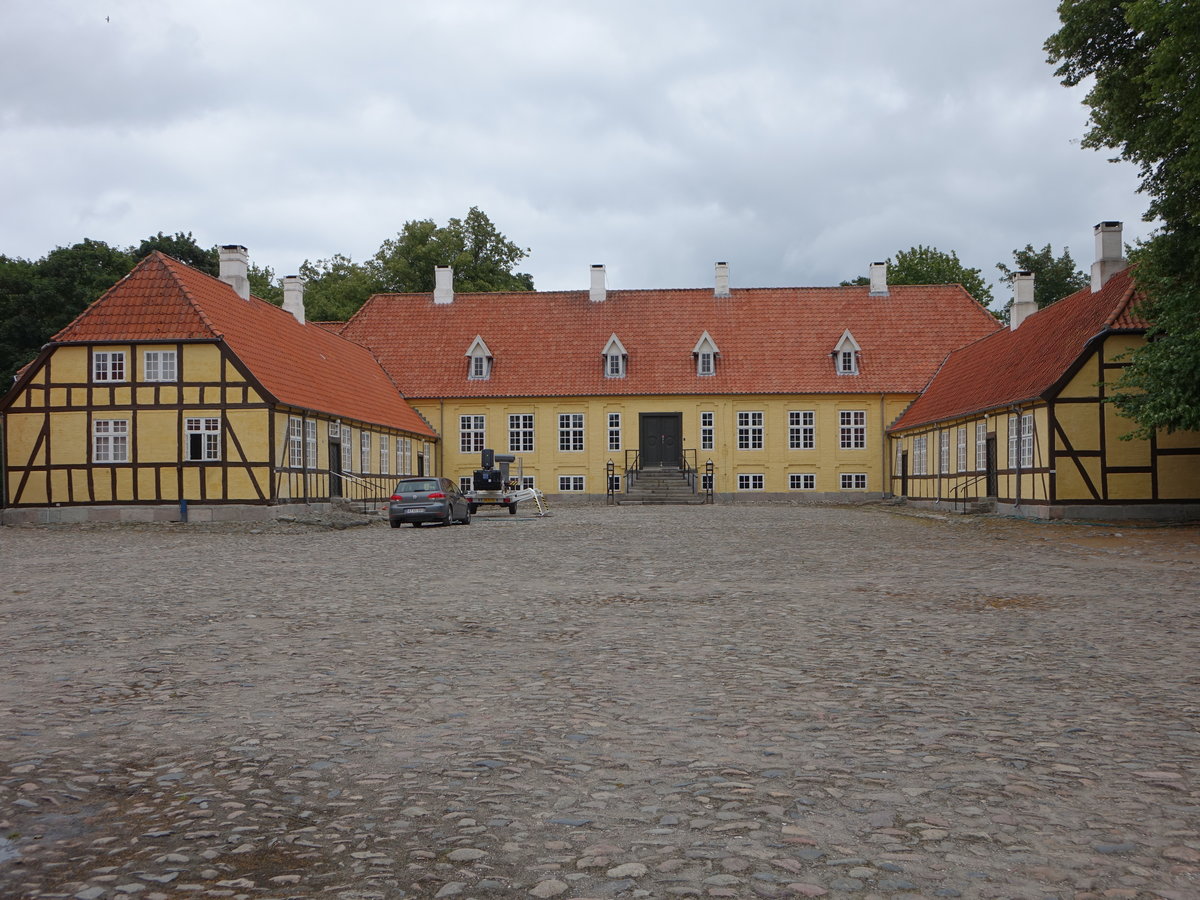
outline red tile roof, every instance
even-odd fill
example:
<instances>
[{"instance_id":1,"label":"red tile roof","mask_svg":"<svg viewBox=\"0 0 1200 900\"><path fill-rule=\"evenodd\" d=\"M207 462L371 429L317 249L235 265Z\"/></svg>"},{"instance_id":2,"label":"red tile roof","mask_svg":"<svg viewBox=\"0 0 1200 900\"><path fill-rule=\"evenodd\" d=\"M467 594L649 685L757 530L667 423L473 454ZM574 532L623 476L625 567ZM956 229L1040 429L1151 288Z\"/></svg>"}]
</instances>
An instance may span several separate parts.
<instances>
[{"instance_id":1,"label":"red tile roof","mask_svg":"<svg viewBox=\"0 0 1200 900\"><path fill-rule=\"evenodd\" d=\"M395 294L374 296L347 322L342 335L370 347L409 398L698 394L919 392L948 351L997 330L998 322L958 285L892 286L889 296L869 296L869 287L733 289L731 298L716 299L711 289L609 291L604 302L590 302L587 291L456 294L451 304L434 305L431 294ZM847 327L861 348L859 376L837 376L831 354ZM468 380L465 353L478 334L495 356L489 380ZM604 378L601 353L614 332L629 353L626 378ZM715 376L698 377L692 350L706 330L720 350Z\"/></svg>"},{"instance_id":2,"label":"red tile roof","mask_svg":"<svg viewBox=\"0 0 1200 900\"><path fill-rule=\"evenodd\" d=\"M290 313L257 298L243 300L229 285L156 251L52 339L60 343L197 340L223 341L278 403L423 435L433 435L432 430L408 404L369 350L314 324L301 325Z\"/></svg>"},{"instance_id":3,"label":"red tile roof","mask_svg":"<svg viewBox=\"0 0 1200 900\"><path fill-rule=\"evenodd\" d=\"M1137 296L1129 269L1113 275L1099 293L1086 288L1031 315L1015 331L1005 329L951 353L928 386L890 429L895 430L941 421L1044 397L1080 356L1091 339L1107 330L1143 330L1147 325L1131 308Z\"/></svg>"}]
</instances>

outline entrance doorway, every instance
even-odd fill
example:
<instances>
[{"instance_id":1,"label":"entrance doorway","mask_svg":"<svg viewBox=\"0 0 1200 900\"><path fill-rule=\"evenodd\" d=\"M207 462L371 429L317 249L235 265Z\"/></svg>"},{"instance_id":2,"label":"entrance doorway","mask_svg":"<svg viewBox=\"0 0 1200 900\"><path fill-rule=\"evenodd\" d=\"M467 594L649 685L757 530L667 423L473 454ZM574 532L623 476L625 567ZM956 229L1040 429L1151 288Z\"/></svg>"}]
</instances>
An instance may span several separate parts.
<instances>
[{"instance_id":1,"label":"entrance doorway","mask_svg":"<svg viewBox=\"0 0 1200 900\"><path fill-rule=\"evenodd\" d=\"M986 436L986 497L993 498L998 496L998 487L997 456L996 437L994 433Z\"/></svg>"},{"instance_id":2,"label":"entrance doorway","mask_svg":"<svg viewBox=\"0 0 1200 900\"><path fill-rule=\"evenodd\" d=\"M908 480L909 454L907 450L902 450L900 456L900 496L907 498L909 495Z\"/></svg>"},{"instance_id":3,"label":"entrance doorway","mask_svg":"<svg viewBox=\"0 0 1200 900\"><path fill-rule=\"evenodd\" d=\"M330 440L328 446L329 474L329 495L331 499L342 497L342 479L340 471L341 446L339 441Z\"/></svg>"},{"instance_id":4,"label":"entrance doorway","mask_svg":"<svg viewBox=\"0 0 1200 900\"><path fill-rule=\"evenodd\" d=\"M642 413L639 419L640 454L642 467L680 466L681 461L682 425L682 413Z\"/></svg>"}]
</instances>

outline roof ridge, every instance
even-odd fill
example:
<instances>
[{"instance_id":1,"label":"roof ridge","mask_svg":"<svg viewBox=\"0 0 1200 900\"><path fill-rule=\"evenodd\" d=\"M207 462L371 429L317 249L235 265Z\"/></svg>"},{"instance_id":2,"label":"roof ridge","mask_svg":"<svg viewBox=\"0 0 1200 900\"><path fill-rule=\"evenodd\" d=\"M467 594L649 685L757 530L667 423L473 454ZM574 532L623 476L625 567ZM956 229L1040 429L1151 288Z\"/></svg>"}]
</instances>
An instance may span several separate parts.
<instances>
[{"instance_id":1,"label":"roof ridge","mask_svg":"<svg viewBox=\"0 0 1200 900\"><path fill-rule=\"evenodd\" d=\"M1127 283L1118 302L1115 306L1111 314L1104 322L1104 329L1111 329L1118 318L1127 311L1134 301L1136 292L1134 280L1132 276L1131 266L1116 275L1127 273Z\"/></svg>"},{"instance_id":2,"label":"roof ridge","mask_svg":"<svg viewBox=\"0 0 1200 900\"><path fill-rule=\"evenodd\" d=\"M159 258L158 261L165 264L166 269L188 303L198 316L208 330L217 338L224 338L223 332L218 329L201 306L185 283L180 273L176 272L173 266L165 263L173 262L186 267L189 273L193 272L208 278L214 277L171 257L161 251L153 251L151 255Z\"/></svg>"}]
</instances>

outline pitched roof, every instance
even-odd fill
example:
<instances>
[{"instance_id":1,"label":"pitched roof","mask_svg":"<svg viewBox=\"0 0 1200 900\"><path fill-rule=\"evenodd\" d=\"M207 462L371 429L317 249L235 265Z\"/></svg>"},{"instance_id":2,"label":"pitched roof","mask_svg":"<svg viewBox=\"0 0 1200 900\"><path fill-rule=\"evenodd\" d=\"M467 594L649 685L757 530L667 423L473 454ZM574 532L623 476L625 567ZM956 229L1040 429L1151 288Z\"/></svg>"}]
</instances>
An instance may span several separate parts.
<instances>
[{"instance_id":1,"label":"pitched roof","mask_svg":"<svg viewBox=\"0 0 1200 900\"><path fill-rule=\"evenodd\" d=\"M867 393L920 391L947 352L997 329L996 320L957 285L893 286L889 296L869 296L869 287L734 289L730 298L715 298L711 289L609 291L604 302L590 302L588 291L455 294L452 304L433 304L431 293L374 295L344 326L342 335L370 347L405 393L411 398L783 393ZM831 355L846 328L851 328L862 349L859 376L837 376ZM468 380L465 354L475 334L483 337L494 356L489 379ZM625 378L604 378L602 350L615 332L629 353ZM714 376L697 377L693 349L706 330L720 351Z\"/></svg>"},{"instance_id":2,"label":"pitched roof","mask_svg":"<svg viewBox=\"0 0 1200 900\"><path fill-rule=\"evenodd\" d=\"M244 300L227 284L159 252L155 252L51 339L58 343L200 340L223 341L278 403L419 434L432 435L432 430L404 399L369 350L314 324L300 324L291 314L256 297Z\"/></svg>"},{"instance_id":3,"label":"pitched roof","mask_svg":"<svg viewBox=\"0 0 1200 900\"><path fill-rule=\"evenodd\" d=\"M1042 309L1025 319L1016 330L1004 329L951 353L922 394L891 427L892 431L1025 402L1044 396L1081 356L1090 340L1106 330L1140 330L1148 326L1131 307L1136 297L1134 282L1128 269L1113 275L1098 293L1087 288Z\"/></svg>"}]
</instances>

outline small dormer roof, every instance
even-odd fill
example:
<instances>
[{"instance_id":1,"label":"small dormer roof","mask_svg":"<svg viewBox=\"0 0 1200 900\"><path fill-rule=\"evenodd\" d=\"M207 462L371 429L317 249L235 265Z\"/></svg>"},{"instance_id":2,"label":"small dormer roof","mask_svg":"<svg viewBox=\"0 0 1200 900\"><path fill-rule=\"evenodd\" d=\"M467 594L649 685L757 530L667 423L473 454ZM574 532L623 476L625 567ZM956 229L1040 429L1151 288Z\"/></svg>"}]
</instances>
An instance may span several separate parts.
<instances>
[{"instance_id":1,"label":"small dormer roof","mask_svg":"<svg viewBox=\"0 0 1200 900\"><path fill-rule=\"evenodd\" d=\"M834 351L852 350L856 352L862 351L848 328L843 333L841 337L835 346Z\"/></svg>"},{"instance_id":2,"label":"small dormer roof","mask_svg":"<svg viewBox=\"0 0 1200 900\"><path fill-rule=\"evenodd\" d=\"M706 329L697 342L693 350L693 354L699 354L705 352L709 352L715 354L719 354L720 352L715 342Z\"/></svg>"},{"instance_id":3,"label":"small dormer roof","mask_svg":"<svg viewBox=\"0 0 1200 900\"><path fill-rule=\"evenodd\" d=\"M617 354L626 356L629 354L615 332L613 333L602 351L602 355L607 356Z\"/></svg>"},{"instance_id":4,"label":"small dormer roof","mask_svg":"<svg viewBox=\"0 0 1200 900\"><path fill-rule=\"evenodd\" d=\"M492 357L493 355L481 335L477 335L464 355L469 357L480 356Z\"/></svg>"}]
</instances>

